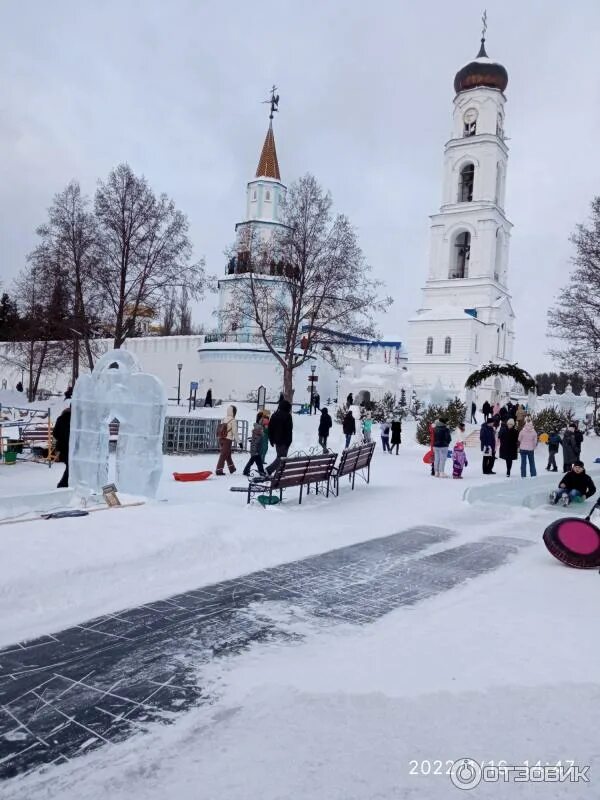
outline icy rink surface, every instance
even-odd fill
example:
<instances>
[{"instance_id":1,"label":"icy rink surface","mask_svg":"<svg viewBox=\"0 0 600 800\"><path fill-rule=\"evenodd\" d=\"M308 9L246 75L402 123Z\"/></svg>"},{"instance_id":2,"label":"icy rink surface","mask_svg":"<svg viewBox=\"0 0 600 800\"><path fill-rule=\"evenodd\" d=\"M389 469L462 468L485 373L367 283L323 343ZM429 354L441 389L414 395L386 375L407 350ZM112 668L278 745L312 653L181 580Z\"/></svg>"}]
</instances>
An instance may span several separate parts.
<instances>
[{"instance_id":1,"label":"icy rink surface","mask_svg":"<svg viewBox=\"0 0 600 800\"><path fill-rule=\"evenodd\" d=\"M439 525L454 530L453 546L491 536L515 536L533 542L504 567L365 626L348 625L309 631L300 644L258 644L240 655L203 666L199 678L217 698L214 705L192 709L170 726L156 725L150 733L100 750L44 773L2 784L2 797L81 799L274 800L280 798L323 800L383 800L462 797L444 775L411 774L411 760L444 762L465 756L509 763L567 760L592 765L591 784L480 786L467 796L487 798L597 798L600 784L598 645L598 573L566 569L547 554L540 537L555 511L465 503L461 499L466 487L506 481L499 461L496 476L483 478L478 451L467 450L471 462L462 481L431 479L408 425L399 457L376 452L370 487L358 482L353 494L345 487L339 499L309 498L299 507L293 490L283 505L265 510L228 489L241 483L245 455L235 456L239 474L196 484L174 483L171 472L214 468L217 457L167 458L157 501L137 508L95 513L84 519L38 521L0 527L3 557L0 562L0 644L6 644L64 628L91 618L266 567L401 530L417 524ZM0 470L0 494L51 489L60 478L61 468L22 464ZM315 443L317 419L295 416L295 448ZM585 439L583 457L589 465L600 452L596 440ZM544 475L546 449L539 446L538 472ZM331 445L341 444L340 427L335 425ZM239 418L252 419L250 408L240 407Z\"/></svg>"}]
</instances>

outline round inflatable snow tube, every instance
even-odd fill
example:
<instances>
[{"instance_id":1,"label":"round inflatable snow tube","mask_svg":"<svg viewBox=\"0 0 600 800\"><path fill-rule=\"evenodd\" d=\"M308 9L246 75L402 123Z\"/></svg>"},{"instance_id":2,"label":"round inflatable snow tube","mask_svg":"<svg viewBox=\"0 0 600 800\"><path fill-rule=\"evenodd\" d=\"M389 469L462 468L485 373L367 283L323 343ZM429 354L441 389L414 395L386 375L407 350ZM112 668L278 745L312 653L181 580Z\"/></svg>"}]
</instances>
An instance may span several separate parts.
<instances>
[{"instance_id":1,"label":"round inflatable snow tube","mask_svg":"<svg viewBox=\"0 0 600 800\"><path fill-rule=\"evenodd\" d=\"M569 517L557 520L549 525L544 532L543 537L544 543L551 554L561 562L572 567L582 569L600 568L600 529L586 520L579 518Z\"/></svg>"}]
</instances>

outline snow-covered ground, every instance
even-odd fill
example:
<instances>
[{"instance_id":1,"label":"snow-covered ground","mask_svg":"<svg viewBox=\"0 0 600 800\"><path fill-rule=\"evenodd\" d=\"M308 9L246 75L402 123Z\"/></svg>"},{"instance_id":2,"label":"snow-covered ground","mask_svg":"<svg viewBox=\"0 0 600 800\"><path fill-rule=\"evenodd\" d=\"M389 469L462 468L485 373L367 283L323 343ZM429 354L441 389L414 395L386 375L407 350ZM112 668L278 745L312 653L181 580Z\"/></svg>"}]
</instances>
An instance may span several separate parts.
<instances>
[{"instance_id":1,"label":"snow-covered ground","mask_svg":"<svg viewBox=\"0 0 600 800\"><path fill-rule=\"evenodd\" d=\"M591 784L480 784L473 797L598 797L600 778L600 710L597 572L567 569L550 557L541 542L541 533L556 513L546 507L535 510L463 503L464 488L487 481L506 481L499 462L498 475L483 478L476 450L462 481L432 479L421 460L423 452L407 429L399 456L376 452L370 487L358 482L354 493L345 488L339 498L309 498L299 507L292 491L283 505L265 509L228 489L244 482L240 474L197 483L176 483L171 472L213 468L216 457L167 458L158 500L138 507L96 513L84 518L0 525L0 645L55 631L99 615L351 543L395 533L416 524L442 525L455 531L452 546L490 536L512 536L531 541L505 567L362 627L349 624L317 627L299 619L290 623L306 627L300 644L256 644L240 655L216 661L198 676L217 701L185 713L171 726L156 725L149 734L105 747L62 766L2 785L6 798L238 800L304 799L319 800L382 800L461 797L446 775L423 775L426 770L446 772L447 762L463 757L512 763L567 760L591 765ZM0 496L46 489L57 483L61 468L20 464L0 469ZM316 442L316 418L295 417L297 448ZM594 440L586 440L583 457L589 464L600 451ZM340 446L341 434L337 425L330 444ZM543 473L545 453L541 448L537 463ZM251 407L240 409L240 417L250 418ZM235 456L240 473L245 456Z\"/></svg>"}]
</instances>

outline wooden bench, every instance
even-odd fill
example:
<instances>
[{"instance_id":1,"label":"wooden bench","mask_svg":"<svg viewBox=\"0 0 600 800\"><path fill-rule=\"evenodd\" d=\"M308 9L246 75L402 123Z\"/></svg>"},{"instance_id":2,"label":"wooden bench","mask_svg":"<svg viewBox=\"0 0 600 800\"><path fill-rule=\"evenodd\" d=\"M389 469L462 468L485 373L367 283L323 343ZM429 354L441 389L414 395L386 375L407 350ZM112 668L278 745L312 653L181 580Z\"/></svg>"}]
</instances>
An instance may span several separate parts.
<instances>
[{"instance_id":1,"label":"wooden bench","mask_svg":"<svg viewBox=\"0 0 600 800\"><path fill-rule=\"evenodd\" d=\"M368 484L370 481L370 465L375 448L374 441L343 450L339 464L332 470L333 485L333 489L336 495L339 496L339 483L341 477L348 476L351 480L352 491L355 485L355 478L358 471Z\"/></svg>"},{"instance_id":2,"label":"wooden bench","mask_svg":"<svg viewBox=\"0 0 600 800\"><path fill-rule=\"evenodd\" d=\"M20 427L20 434L19 443L21 448L28 448L32 457L28 460L48 462L50 464L53 459L54 453L54 445L50 430L49 436L48 421L36 423L28 423Z\"/></svg>"},{"instance_id":3,"label":"wooden bench","mask_svg":"<svg viewBox=\"0 0 600 800\"><path fill-rule=\"evenodd\" d=\"M336 453L305 455L282 458L278 467L271 477L250 482L247 491L247 500L249 504L253 493L269 493L270 498L274 491L278 491L280 500L282 499L282 493L284 488L299 487L299 505L302 501L304 486L310 494L310 486L314 484L317 495L321 484L325 487L326 496L329 497L331 475L337 457Z\"/></svg>"},{"instance_id":4,"label":"wooden bench","mask_svg":"<svg viewBox=\"0 0 600 800\"><path fill-rule=\"evenodd\" d=\"M21 440L25 445L29 445L40 442L44 442L44 444L48 444L48 423L40 425L29 425L21 429Z\"/></svg>"}]
</instances>

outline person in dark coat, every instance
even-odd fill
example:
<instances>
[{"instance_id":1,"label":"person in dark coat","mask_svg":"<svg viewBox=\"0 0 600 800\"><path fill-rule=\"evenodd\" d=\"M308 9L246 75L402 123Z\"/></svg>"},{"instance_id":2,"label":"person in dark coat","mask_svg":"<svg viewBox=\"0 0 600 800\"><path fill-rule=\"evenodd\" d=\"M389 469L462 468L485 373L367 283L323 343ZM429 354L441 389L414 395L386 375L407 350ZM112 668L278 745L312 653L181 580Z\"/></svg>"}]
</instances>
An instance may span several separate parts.
<instances>
[{"instance_id":1,"label":"person in dark coat","mask_svg":"<svg viewBox=\"0 0 600 800\"><path fill-rule=\"evenodd\" d=\"M68 386L64 393L64 396L65 400L69 400L72 398L72 394L73 390L72 386Z\"/></svg>"},{"instance_id":2,"label":"person in dark coat","mask_svg":"<svg viewBox=\"0 0 600 800\"><path fill-rule=\"evenodd\" d=\"M492 411L492 408L489 402L489 401L486 400L483 404L481 409L484 416L484 422L487 423L489 417Z\"/></svg>"},{"instance_id":3,"label":"person in dark coat","mask_svg":"<svg viewBox=\"0 0 600 800\"><path fill-rule=\"evenodd\" d=\"M350 445L351 440L352 436L356 434L356 421L353 415L351 410L349 409L345 415L343 421L342 426L343 432L345 436L345 448L347 449Z\"/></svg>"},{"instance_id":4,"label":"person in dark coat","mask_svg":"<svg viewBox=\"0 0 600 800\"><path fill-rule=\"evenodd\" d=\"M209 388L206 394L204 403L204 407L212 407L213 403L212 394L212 390L213 389Z\"/></svg>"},{"instance_id":5,"label":"person in dark coat","mask_svg":"<svg viewBox=\"0 0 600 800\"><path fill-rule=\"evenodd\" d=\"M56 421L53 431L53 435L56 445L57 460L65 465L65 470L63 475L56 488L61 488L68 487L69 483L69 449L71 416L71 408L67 407L59 416Z\"/></svg>"},{"instance_id":6,"label":"person in dark coat","mask_svg":"<svg viewBox=\"0 0 600 800\"><path fill-rule=\"evenodd\" d=\"M508 419L509 415L506 406L504 406L500 408L499 415L500 423L505 423Z\"/></svg>"},{"instance_id":7,"label":"person in dark coat","mask_svg":"<svg viewBox=\"0 0 600 800\"><path fill-rule=\"evenodd\" d=\"M23 385L21 381L19 381L18 383L17 381L16 388L15 386L17 392L23 392Z\"/></svg>"},{"instance_id":8,"label":"person in dark coat","mask_svg":"<svg viewBox=\"0 0 600 800\"><path fill-rule=\"evenodd\" d=\"M332 426L332 419L328 412L327 408L323 408L321 411L321 417L319 422L318 431L319 443L323 449L324 454L327 452L327 442L330 430Z\"/></svg>"},{"instance_id":9,"label":"person in dark coat","mask_svg":"<svg viewBox=\"0 0 600 800\"><path fill-rule=\"evenodd\" d=\"M575 434L575 438L577 446L577 460L580 460L581 456L581 451L584 438L584 434L579 428L579 422L575 420L574 424Z\"/></svg>"},{"instance_id":10,"label":"person in dark coat","mask_svg":"<svg viewBox=\"0 0 600 800\"><path fill-rule=\"evenodd\" d=\"M548 463L546 469L548 471L557 471L556 455L557 455L562 444L562 439L558 431L554 431L549 435L548 442Z\"/></svg>"},{"instance_id":11,"label":"person in dark coat","mask_svg":"<svg viewBox=\"0 0 600 800\"><path fill-rule=\"evenodd\" d=\"M570 471L572 464L579 459L580 448L578 448L577 440L575 434L575 427L572 423L568 425L567 429L564 433L562 442L563 446L563 471L566 472Z\"/></svg>"},{"instance_id":12,"label":"person in dark coat","mask_svg":"<svg viewBox=\"0 0 600 800\"><path fill-rule=\"evenodd\" d=\"M313 404L315 412L316 413L319 409L320 411L320 395L316 392L313 397Z\"/></svg>"},{"instance_id":13,"label":"person in dark coat","mask_svg":"<svg viewBox=\"0 0 600 800\"><path fill-rule=\"evenodd\" d=\"M354 404L353 395L352 393L349 393L347 397L346 404L348 408Z\"/></svg>"},{"instance_id":14,"label":"person in dark coat","mask_svg":"<svg viewBox=\"0 0 600 800\"><path fill-rule=\"evenodd\" d=\"M570 471L565 474L560 482L558 490L552 493L551 497L551 501L556 504L562 499L564 505L567 505L573 500L581 498L587 499L595 494L596 488L591 477L585 472L584 463L577 459L573 464Z\"/></svg>"},{"instance_id":15,"label":"person in dark coat","mask_svg":"<svg viewBox=\"0 0 600 800\"><path fill-rule=\"evenodd\" d=\"M396 418L392 420L391 427L391 442L390 453L392 453L395 446L396 450L396 455L398 455L399 446L401 443L401 432L402 428L401 424L401 420Z\"/></svg>"},{"instance_id":16,"label":"person in dark coat","mask_svg":"<svg viewBox=\"0 0 600 800\"><path fill-rule=\"evenodd\" d=\"M447 420L441 417L435 425L433 437L434 465L434 469L436 477L446 477L445 472L445 467L448 456L448 450L451 440L451 434L447 424Z\"/></svg>"},{"instance_id":17,"label":"person in dark coat","mask_svg":"<svg viewBox=\"0 0 600 800\"><path fill-rule=\"evenodd\" d=\"M476 424L477 424L476 414L477 408L475 401L473 401L471 405L471 423Z\"/></svg>"},{"instance_id":18,"label":"person in dark coat","mask_svg":"<svg viewBox=\"0 0 600 800\"><path fill-rule=\"evenodd\" d=\"M483 474L494 474L493 467L495 462L496 442L496 435L493 420L490 418L481 426L480 435L481 450L483 454L482 468Z\"/></svg>"},{"instance_id":19,"label":"person in dark coat","mask_svg":"<svg viewBox=\"0 0 600 800\"><path fill-rule=\"evenodd\" d=\"M263 412L258 412L251 436L250 441L250 458L243 470L244 476L249 476L251 468L255 463L260 475L265 477L264 465L261 452L262 448L264 427L263 424Z\"/></svg>"},{"instance_id":20,"label":"person in dark coat","mask_svg":"<svg viewBox=\"0 0 600 800\"><path fill-rule=\"evenodd\" d=\"M268 430L270 444L276 449L276 459L266 468L267 474L272 474L279 466L281 458L286 457L292 443L293 435L293 421L291 411L292 407L289 401L284 398L279 401L278 407L270 419Z\"/></svg>"},{"instance_id":21,"label":"person in dark coat","mask_svg":"<svg viewBox=\"0 0 600 800\"><path fill-rule=\"evenodd\" d=\"M499 452L499 457L506 462L507 477L510 477L512 464L518 457L519 444L518 441L518 432L516 429L514 419L509 418L506 423L502 424L498 433L498 438L500 443Z\"/></svg>"}]
</instances>

